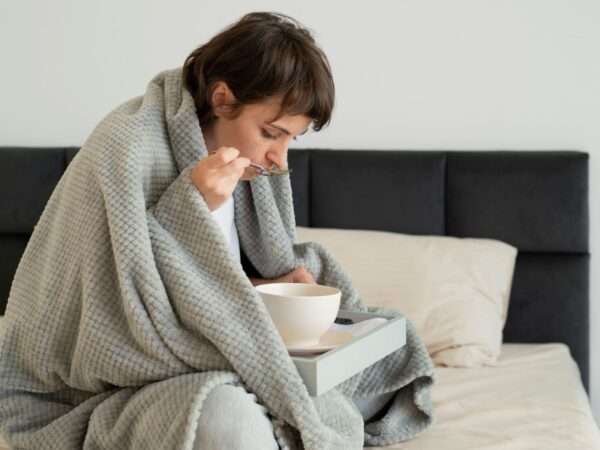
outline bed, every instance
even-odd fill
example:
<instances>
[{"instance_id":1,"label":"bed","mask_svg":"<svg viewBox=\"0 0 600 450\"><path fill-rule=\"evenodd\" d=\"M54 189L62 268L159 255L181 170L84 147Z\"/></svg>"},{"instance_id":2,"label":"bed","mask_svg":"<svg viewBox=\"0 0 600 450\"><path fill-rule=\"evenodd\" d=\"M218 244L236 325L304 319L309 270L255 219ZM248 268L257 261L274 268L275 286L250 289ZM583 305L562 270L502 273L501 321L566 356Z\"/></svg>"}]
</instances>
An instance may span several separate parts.
<instances>
[{"instance_id":1,"label":"bed","mask_svg":"<svg viewBox=\"0 0 600 450\"><path fill-rule=\"evenodd\" d=\"M433 392L437 423L413 440L384 448L397 449L600 449L600 435L589 405L589 261L588 154L577 151L442 151L293 149L289 154L297 226L317 229L368 230L424 236L447 236L497 239L518 248L500 354L496 365L476 368L436 367L436 382ZM44 148L0 147L0 249L0 315L4 310L14 272L29 237L53 189L79 148Z\"/></svg>"}]
</instances>

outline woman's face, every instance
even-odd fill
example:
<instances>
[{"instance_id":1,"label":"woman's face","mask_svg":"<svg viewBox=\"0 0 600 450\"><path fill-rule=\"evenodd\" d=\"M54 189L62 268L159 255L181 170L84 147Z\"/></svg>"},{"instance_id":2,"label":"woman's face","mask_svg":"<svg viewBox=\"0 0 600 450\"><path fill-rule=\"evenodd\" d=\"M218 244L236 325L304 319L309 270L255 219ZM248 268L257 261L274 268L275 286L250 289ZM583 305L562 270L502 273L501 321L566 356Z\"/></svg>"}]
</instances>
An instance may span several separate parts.
<instances>
[{"instance_id":1,"label":"woman's face","mask_svg":"<svg viewBox=\"0 0 600 450\"><path fill-rule=\"evenodd\" d=\"M274 164L279 168L287 168L287 155L289 143L299 135L304 134L311 122L310 118L304 115L284 116L274 122L273 121L279 111L280 99L273 99L259 104L245 105L240 115L234 119L229 118L226 110L219 107L223 104L227 105L233 102L234 98L232 93L224 82L218 82L213 92L212 100L213 112L218 117L207 130L203 130L205 140L209 151L215 151L222 146L235 147L240 151L240 156L249 158L253 162L270 169ZM258 171L248 166L241 180L249 180L257 176Z\"/></svg>"}]
</instances>

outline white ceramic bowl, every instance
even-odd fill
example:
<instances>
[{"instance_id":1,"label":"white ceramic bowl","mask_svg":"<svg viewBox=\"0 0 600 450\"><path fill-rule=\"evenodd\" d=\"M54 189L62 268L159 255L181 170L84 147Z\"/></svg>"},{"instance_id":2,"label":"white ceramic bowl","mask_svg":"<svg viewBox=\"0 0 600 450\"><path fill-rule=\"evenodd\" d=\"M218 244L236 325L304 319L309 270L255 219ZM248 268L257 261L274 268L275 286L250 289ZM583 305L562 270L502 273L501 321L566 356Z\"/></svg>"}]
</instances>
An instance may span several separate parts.
<instances>
[{"instance_id":1,"label":"white ceramic bowl","mask_svg":"<svg viewBox=\"0 0 600 450\"><path fill-rule=\"evenodd\" d=\"M334 322L339 309L341 297L341 291L337 288L323 285L303 283L269 283L256 286L256 289L261 296L272 319L283 340L287 347L300 347L316 345L321 337L330 327Z\"/></svg>"}]
</instances>

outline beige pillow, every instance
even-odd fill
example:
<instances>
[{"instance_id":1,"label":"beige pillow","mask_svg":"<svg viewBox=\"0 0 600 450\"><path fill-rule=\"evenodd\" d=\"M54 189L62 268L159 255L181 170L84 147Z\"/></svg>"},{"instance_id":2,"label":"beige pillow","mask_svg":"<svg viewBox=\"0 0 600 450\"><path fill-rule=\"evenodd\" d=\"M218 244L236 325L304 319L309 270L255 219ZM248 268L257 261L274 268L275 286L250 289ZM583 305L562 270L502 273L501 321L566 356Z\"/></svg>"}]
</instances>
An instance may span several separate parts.
<instances>
[{"instance_id":1,"label":"beige pillow","mask_svg":"<svg viewBox=\"0 0 600 450\"><path fill-rule=\"evenodd\" d=\"M297 227L297 242L313 241L322 244L336 259L350 278L366 305L397 309L412 321L436 364L459 367L476 367L495 364L500 352L502 341L502 331L505 323L517 252L516 248L498 240L475 238L459 238L444 236L422 236L376 231Z\"/></svg>"}]
</instances>

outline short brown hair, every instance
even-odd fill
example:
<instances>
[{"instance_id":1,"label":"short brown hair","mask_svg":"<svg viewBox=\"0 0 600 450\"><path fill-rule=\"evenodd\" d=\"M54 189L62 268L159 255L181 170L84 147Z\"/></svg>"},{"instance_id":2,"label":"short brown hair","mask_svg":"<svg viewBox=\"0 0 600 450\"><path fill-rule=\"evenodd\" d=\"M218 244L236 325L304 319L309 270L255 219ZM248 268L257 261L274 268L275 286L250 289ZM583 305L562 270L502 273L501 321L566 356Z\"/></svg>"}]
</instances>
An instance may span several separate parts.
<instances>
[{"instance_id":1,"label":"short brown hair","mask_svg":"<svg viewBox=\"0 0 600 450\"><path fill-rule=\"evenodd\" d=\"M273 97L282 97L281 108L275 120L285 115L303 114L312 119L313 129L317 131L330 122L334 104L335 90L330 66L326 56L316 43L310 32L294 19L281 13L255 12L244 15L237 23L229 26L206 43L196 49L186 58L183 68L183 83L194 99L201 128L208 125L215 119L210 101L215 81L225 81L237 99L236 103L231 106L232 116L237 117L244 105L261 102Z\"/></svg>"}]
</instances>

